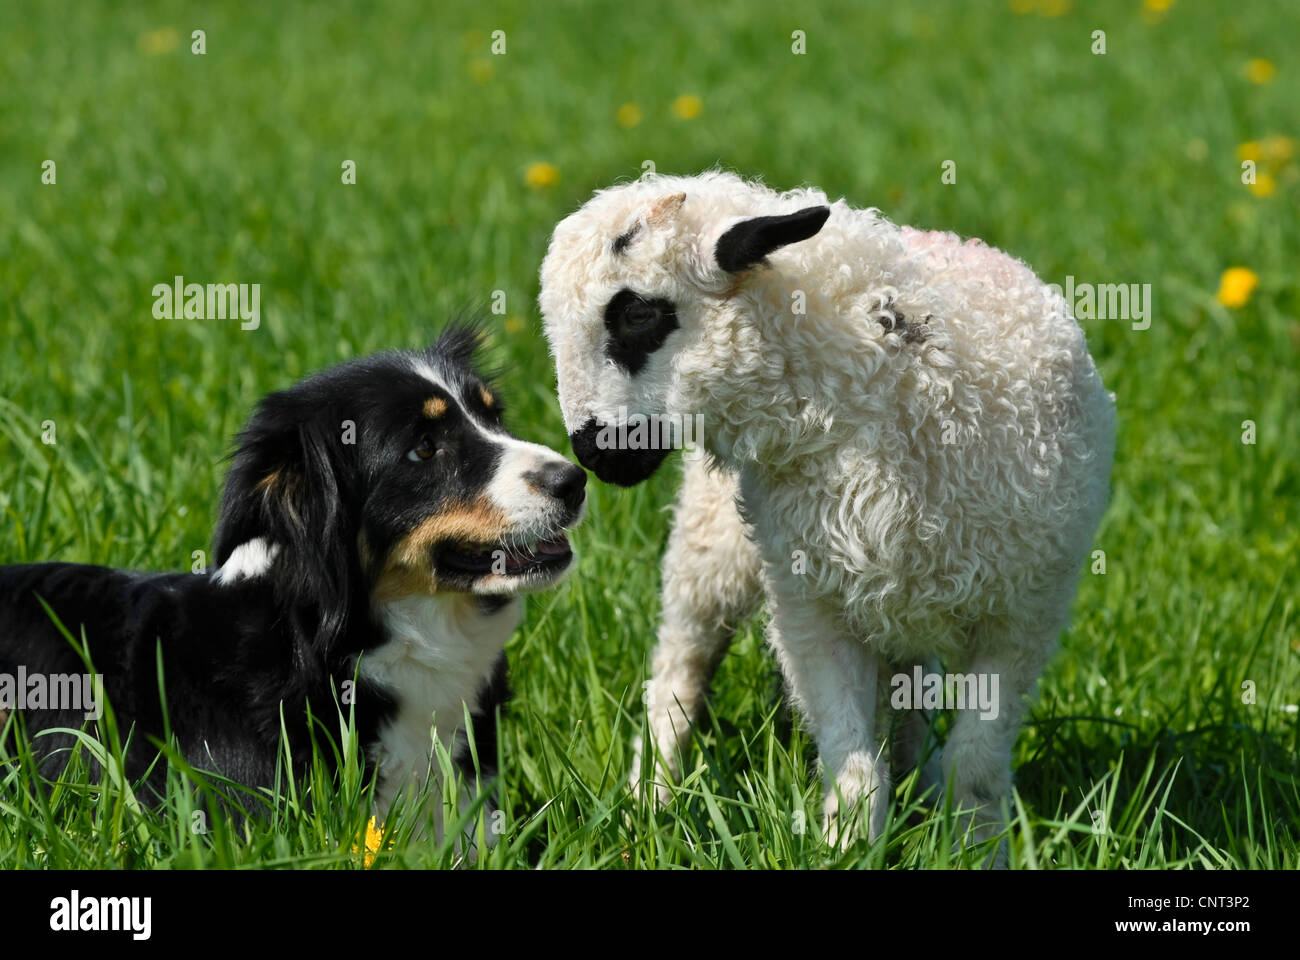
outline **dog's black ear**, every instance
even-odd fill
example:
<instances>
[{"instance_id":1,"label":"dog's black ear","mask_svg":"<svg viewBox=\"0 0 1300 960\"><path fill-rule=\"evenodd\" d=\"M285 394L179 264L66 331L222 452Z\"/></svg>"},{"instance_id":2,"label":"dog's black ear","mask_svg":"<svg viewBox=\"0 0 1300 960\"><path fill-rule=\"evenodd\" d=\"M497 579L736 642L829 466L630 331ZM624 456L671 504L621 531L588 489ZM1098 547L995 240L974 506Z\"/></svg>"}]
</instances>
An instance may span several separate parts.
<instances>
[{"instance_id":1,"label":"dog's black ear","mask_svg":"<svg viewBox=\"0 0 1300 960\"><path fill-rule=\"evenodd\" d=\"M761 216L741 221L726 231L717 242L715 249L715 259L723 270L734 273L744 270L760 262L769 254L780 247L810 238L820 230L830 215L830 207L822 205L805 208L789 215Z\"/></svg>"},{"instance_id":2,"label":"dog's black ear","mask_svg":"<svg viewBox=\"0 0 1300 960\"><path fill-rule=\"evenodd\" d=\"M266 397L241 435L226 482L214 544L214 559L220 568L238 546L260 537L276 552L270 577L300 632L328 645L348 628L348 612L361 579L350 465L355 458L356 423L338 418L331 410L311 405L311 400L288 392Z\"/></svg>"}]
</instances>

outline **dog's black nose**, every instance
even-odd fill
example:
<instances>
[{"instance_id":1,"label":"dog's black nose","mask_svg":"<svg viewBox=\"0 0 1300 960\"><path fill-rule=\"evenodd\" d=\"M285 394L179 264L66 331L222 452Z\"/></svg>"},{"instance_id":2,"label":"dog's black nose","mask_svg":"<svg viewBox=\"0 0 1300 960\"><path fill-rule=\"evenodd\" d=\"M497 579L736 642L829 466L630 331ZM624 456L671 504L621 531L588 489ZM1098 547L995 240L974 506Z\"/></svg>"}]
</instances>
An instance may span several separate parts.
<instances>
[{"instance_id":1,"label":"dog's black nose","mask_svg":"<svg viewBox=\"0 0 1300 960\"><path fill-rule=\"evenodd\" d=\"M585 496L584 490L587 480L586 472L582 467L566 462L549 464L540 471L539 485L544 492L563 502L569 510L576 511L583 503Z\"/></svg>"}]
</instances>

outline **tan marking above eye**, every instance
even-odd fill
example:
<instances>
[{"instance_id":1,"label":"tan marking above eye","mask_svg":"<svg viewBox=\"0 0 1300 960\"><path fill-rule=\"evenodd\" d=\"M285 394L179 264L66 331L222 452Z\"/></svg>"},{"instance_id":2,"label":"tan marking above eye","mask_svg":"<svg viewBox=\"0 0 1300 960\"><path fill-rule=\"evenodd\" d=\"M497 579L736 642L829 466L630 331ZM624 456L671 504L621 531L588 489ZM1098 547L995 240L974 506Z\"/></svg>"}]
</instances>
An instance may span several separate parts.
<instances>
[{"instance_id":1,"label":"tan marking above eye","mask_svg":"<svg viewBox=\"0 0 1300 960\"><path fill-rule=\"evenodd\" d=\"M492 408L496 401L496 399L493 394L484 387L479 386L480 397L487 408Z\"/></svg>"},{"instance_id":2,"label":"tan marking above eye","mask_svg":"<svg viewBox=\"0 0 1300 960\"><path fill-rule=\"evenodd\" d=\"M435 419L442 416L446 411L448 406L447 402L443 397L433 396L427 399L424 404L422 410L425 417L429 419Z\"/></svg>"}]
</instances>

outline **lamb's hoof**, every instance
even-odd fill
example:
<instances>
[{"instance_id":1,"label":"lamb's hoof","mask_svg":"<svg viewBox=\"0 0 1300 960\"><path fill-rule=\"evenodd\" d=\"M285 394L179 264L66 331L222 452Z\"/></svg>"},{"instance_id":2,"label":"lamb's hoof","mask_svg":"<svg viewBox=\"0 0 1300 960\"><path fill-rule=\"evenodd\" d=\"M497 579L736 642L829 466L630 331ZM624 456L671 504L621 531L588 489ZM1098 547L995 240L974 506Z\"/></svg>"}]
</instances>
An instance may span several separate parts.
<instances>
[{"instance_id":1,"label":"lamb's hoof","mask_svg":"<svg viewBox=\"0 0 1300 960\"><path fill-rule=\"evenodd\" d=\"M955 842L955 853L960 856L964 847L968 849L986 843L996 837L998 838L992 852L985 856L980 866L984 869L1009 869L1009 840L1005 834L1007 824L995 815L991 816L986 813L988 805L985 800L984 810L971 814L964 814L960 822L961 830Z\"/></svg>"},{"instance_id":2,"label":"lamb's hoof","mask_svg":"<svg viewBox=\"0 0 1300 960\"><path fill-rule=\"evenodd\" d=\"M847 852L862 836L863 832L860 828L859 818L855 818L846 823L842 821L840 815L836 814L825 818L822 834L824 842L830 847L840 852Z\"/></svg>"},{"instance_id":3,"label":"lamb's hoof","mask_svg":"<svg viewBox=\"0 0 1300 960\"><path fill-rule=\"evenodd\" d=\"M650 800L657 809L663 809L670 804L674 796L672 789L665 783L654 781L645 782L640 779L639 773L633 773L629 780L629 791L637 798Z\"/></svg>"},{"instance_id":4,"label":"lamb's hoof","mask_svg":"<svg viewBox=\"0 0 1300 960\"><path fill-rule=\"evenodd\" d=\"M1004 838L998 842L995 853L986 861L985 865L986 869L1005 870L1009 868L1009 855L1007 838Z\"/></svg>"},{"instance_id":5,"label":"lamb's hoof","mask_svg":"<svg viewBox=\"0 0 1300 960\"><path fill-rule=\"evenodd\" d=\"M1008 840L1004 837L998 841L992 853L986 855L977 867L986 870L1005 870L1009 868ZM972 839L965 842L958 838L953 844L953 853L955 857L961 858L965 851L976 844Z\"/></svg>"},{"instance_id":6,"label":"lamb's hoof","mask_svg":"<svg viewBox=\"0 0 1300 960\"><path fill-rule=\"evenodd\" d=\"M828 784L822 807L824 822L823 835L830 844L844 850L862 836L873 842L884 833L890 805L888 781L882 776L882 768L874 758L859 753L849 757L840 767L834 780Z\"/></svg>"},{"instance_id":7,"label":"lamb's hoof","mask_svg":"<svg viewBox=\"0 0 1300 960\"><path fill-rule=\"evenodd\" d=\"M884 832L884 816L887 811L880 805L873 804L869 798L861 798L851 804L846 800L842 809L838 797L832 792L823 804L823 826L822 835L827 845L844 852L861 839L873 842Z\"/></svg>"},{"instance_id":8,"label":"lamb's hoof","mask_svg":"<svg viewBox=\"0 0 1300 960\"><path fill-rule=\"evenodd\" d=\"M639 736L634 742L633 759L629 781L629 789L633 796L651 800L659 810L665 807L672 801L674 794L668 783L655 780L642 781L643 757L643 743Z\"/></svg>"}]
</instances>

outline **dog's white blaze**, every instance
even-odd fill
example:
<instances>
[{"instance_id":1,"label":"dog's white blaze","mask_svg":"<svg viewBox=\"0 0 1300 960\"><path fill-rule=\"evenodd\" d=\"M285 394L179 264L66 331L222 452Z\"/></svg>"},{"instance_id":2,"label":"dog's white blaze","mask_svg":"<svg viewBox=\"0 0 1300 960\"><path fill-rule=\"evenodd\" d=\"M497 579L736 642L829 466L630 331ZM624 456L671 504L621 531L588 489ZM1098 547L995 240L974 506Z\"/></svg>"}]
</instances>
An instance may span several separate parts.
<instances>
[{"instance_id":1,"label":"dog's white blaze","mask_svg":"<svg viewBox=\"0 0 1300 960\"><path fill-rule=\"evenodd\" d=\"M454 395L442 378L436 372L431 365L422 360L415 360L413 363L413 368L417 374L428 380L434 385L448 393Z\"/></svg>"},{"instance_id":2,"label":"dog's white blaze","mask_svg":"<svg viewBox=\"0 0 1300 960\"><path fill-rule=\"evenodd\" d=\"M437 764L431 764L433 745L431 730L449 752L454 751L456 733L463 727L464 703L474 707L481 688L522 616L522 604L517 599L496 613L484 613L473 598L462 594L409 595L385 604L378 611L390 640L361 656L359 674L391 691L398 705L397 713L380 732L370 757L378 765L377 814L382 820L403 787L419 788L429 776L436 776ZM493 749L493 744L478 744L480 750Z\"/></svg>"},{"instance_id":3,"label":"dog's white blaze","mask_svg":"<svg viewBox=\"0 0 1300 960\"><path fill-rule=\"evenodd\" d=\"M547 447L519 440L505 440L501 442L502 454L494 476L488 486L488 495L493 503L504 511L510 524L524 526L545 524L555 511L555 501L551 496L533 487L524 475L531 473L537 473L549 465L567 466L569 462Z\"/></svg>"},{"instance_id":4,"label":"dog's white blaze","mask_svg":"<svg viewBox=\"0 0 1300 960\"><path fill-rule=\"evenodd\" d=\"M218 583L227 584L260 576L267 572L279 551L279 545L267 542L263 537L257 537L235 548L225 562L214 574Z\"/></svg>"}]
</instances>

